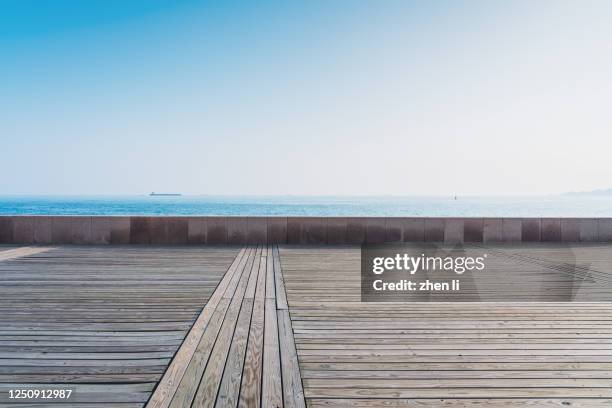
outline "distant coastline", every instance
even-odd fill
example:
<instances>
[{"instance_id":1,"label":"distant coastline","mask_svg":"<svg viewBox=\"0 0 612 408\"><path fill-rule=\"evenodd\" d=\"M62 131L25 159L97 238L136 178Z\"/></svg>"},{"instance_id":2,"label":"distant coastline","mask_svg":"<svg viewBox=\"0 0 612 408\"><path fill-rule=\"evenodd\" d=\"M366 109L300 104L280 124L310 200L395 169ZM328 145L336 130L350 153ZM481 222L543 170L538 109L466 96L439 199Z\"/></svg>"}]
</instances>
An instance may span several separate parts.
<instances>
[{"instance_id":1,"label":"distant coastline","mask_svg":"<svg viewBox=\"0 0 612 408\"><path fill-rule=\"evenodd\" d=\"M612 196L612 188L608 189L601 189L588 191L570 192L565 193L565 195L574 196Z\"/></svg>"}]
</instances>

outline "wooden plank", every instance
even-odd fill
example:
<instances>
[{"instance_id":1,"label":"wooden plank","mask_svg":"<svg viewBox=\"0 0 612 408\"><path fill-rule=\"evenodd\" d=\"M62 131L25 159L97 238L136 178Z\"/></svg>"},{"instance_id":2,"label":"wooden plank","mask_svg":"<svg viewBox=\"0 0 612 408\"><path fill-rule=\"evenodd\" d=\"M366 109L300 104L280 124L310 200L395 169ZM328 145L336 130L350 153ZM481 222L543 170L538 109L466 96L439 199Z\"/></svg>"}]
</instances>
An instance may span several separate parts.
<instances>
[{"instance_id":1,"label":"wooden plank","mask_svg":"<svg viewBox=\"0 0 612 408\"><path fill-rule=\"evenodd\" d=\"M231 406L237 406L238 403L244 365L246 349L252 313L253 309L254 299L245 297L242 301L242 305L236 326L224 372L216 399L216 406L220 408ZM259 270L259 262L252 262L248 286L253 288L253 293L258 278Z\"/></svg>"},{"instance_id":2,"label":"wooden plank","mask_svg":"<svg viewBox=\"0 0 612 408\"><path fill-rule=\"evenodd\" d=\"M280 359L279 336L276 309L276 305L275 274L273 256L273 246L268 245L267 249L266 288L265 313L263 366L262 389L262 406L266 407L279 408L283 406L282 381L280 363Z\"/></svg>"},{"instance_id":3,"label":"wooden plank","mask_svg":"<svg viewBox=\"0 0 612 408\"><path fill-rule=\"evenodd\" d=\"M175 392L169 404L170 407L176 407L191 406L196 390L209 358L217 336L228 308L230 301L224 298L220 302L215 311L211 320L199 343L193 356L187 367L182 379L179 383Z\"/></svg>"},{"instance_id":4,"label":"wooden plank","mask_svg":"<svg viewBox=\"0 0 612 408\"><path fill-rule=\"evenodd\" d=\"M356 370L334 370L322 369L318 370L300 369L304 383L308 379L420 379L432 379L436 380L445 379L526 379L585 379L589 378L598 379L607 379L612 378L612 371L600 370L529 370L465 370L421 370L417 367L413 370L369 370L365 369L359 370L356 366Z\"/></svg>"},{"instance_id":5,"label":"wooden plank","mask_svg":"<svg viewBox=\"0 0 612 408\"><path fill-rule=\"evenodd\" d=\"M179 407L190 406L192 402L198 386L209 359L220 329L231 302L231 298L225 295L234 293L239 282L235 276L241 276L248 267L248 262L253 259L254 251L251 249L245 262L240 262L237 273L231 278L230 282L224 292L222 298L217 307L209 324L203 334L192 358L188 365L184 375L184 380L179 383L175 393L169 405L171 407Z\"/></svg>"},{"instance_id":6,"label":"wooden plank","mask_svg":"<svg viewBox=\"0 0 612 408\"><path fill-rule=\"evenodd\" d=\"M226 314L221 328L217 337L208 362L199 384L191 406L194 408L205 408L214 406L220 383L222 378L238 317L244 294L251 274L251 270L247 264L231 300L230 306Z\"/></svg>"},{"instance_id":7,"label":"wooden plank","mask_svg":"<svg viewBox=\"0 0 612 408\"><path fill-rule=\"evenodd\" d=\"M276 299L275 280L274 266L272 246L267 246L266 251L266 290L265 299Z\"/></svg>"},{"instance_id":8,"label":"wooden plank","mask_svg":"<svg viewBox=\"0 0 612 408\"><path fill-rule=\"evenodd\" d=\"M283 271L281 266L279 249L277 245L273 247L273 256L276 288L277 312L276 310L278 328L281 370L283 398L285 408L302 408L306 406L302 382L300 372L300 368L293 332L285 290Z\"/></svg>"},{"instance_id":9,"label":"wooden plank","mask_svg":"<svg viewBox=\"0 0 612 408\"><path fill-rule=\"evenodd\" d=\"M261 247L258 247L256 251L255 257L253 261L253 267L256 268L257 272L251 274L247 287L244 297L247 299L254 299L256 290L257 284L259 277L260 260L262 249Z\"/></svg>"},{"instance_id":10,"label":"wooden plank","mask_svg":"<svg viewBox=\"0 0 612 408\"><path fill-rule=\"evenodd\" d=\"M391 379L387 378L379 379L341 379L337 378L327 379L303 379L304 388L319 388L362 389L375 390L382 389L389 390L394 389L433 388L437 389L460 388L478 388L482 390L490 388L518 388L522 389L555 387L560 388L610 388L610 380L597 378L580 379L576 378L550 378L538 379L530 378L524 379L520 378L500 379L487 378L431 379L418 378L414 379Z\"/></svg>"},{"instance_id":11,"label":"wooden plank","mask_svg":"<svg viewBox=\"0 0 612 408\"><path fill-rule=\"evenodd\" d=\"M213 248L58 248L41 256L26 256L0 264L0 381L1 385L73 383L100 405L143 404L178 347L179 351L165 374L174 376L172 396L161 406L305 406L305 395L312 406L391 406L400 402L428 406L502 406L508 401L523 405L559 407L589 401L605 406L612 396L612 303L484 303L464 304L434 303L360 303L359 247L275 247L243 249ZM554 245L541 249L509 252L495 268L511 268L513 261L532 265L527 279L537 279L538 268L564 268L556 263L569 261ZM575 250L587 252L600 275L612 267L612 250L603 247ZM191 326L183 347L192 347L183 353L179 344ZM210 296L209 306L201 307Z\"/></svg>"},{"instance_id":12,"label":"wooden plank","mask_svg":"<svg viewBox=\"0 0 612 408\"><path fill-rule=\"evenodd\" d=\"M259 407L261 402L261 390L263 343L264 317L265 300L266 268L266 258L261 256L260 261L251 322L246 353L238 407Z\"/></svg>"},{"instance_id":13,"label":"wooden plank","mask_svg":"<svg viewBox=\"0 0 612 408\"><path fill-rule=\"evenodd\" d=\"M303 370L327 370L334 371L357 370L379 371L396 370L432 371L439 370L471 370L475 372L494 370L522 370L526 371L539 370L558 370L562 372L576 370L593 370L608 371L612 370L612 362L605 362L597 361L593 362L575 361L569 361L565 362L545 360L546 361L535 361L531 360L525 361L488 361L480 362L476 361L448 362L381 362L377 361L367 362L358 362L354 361L342 362L328 362L324 361L316 362L312 362L300 361Z\"/></svg>"},{"instance_id":14,"label":"wooden plank","mask_svg":"<svg viewBox=\"0 0 612 408\"><path fill-rule=\"evenodd\" d=\"M194 322L198 319L204 305L239 252L239 248L170 247L80 247L73 246L2 251L4 258L11 253L11 259L0 262L0 364L0 384L17 388L37 388L61 385L77 391L78 397L70 402L76 405L97 404L101 406L143 406Z\"/></svg>"},{"instance_id":15,"label":"wooden plank","mask_svg":"<svg viewBox=\"0 0 612 408\"><path fill-rule=\"evenodd\" d=\"M434 388L417 389L419 388L387 389L329 388L305 388L306 398L362 398L367 395L372 398L394 399L399 398L430 398L439 399L441 391L449 398L483 398L608 398L612 398L612 388L563 388L544 387L540 388L447 388L442 390Z\"/></svg>"},{"instance_id":16,"label":"wooden plank","mask_svg":"<svg viewBox=\"0 0 612 408\"><path fill-rule=\"evenodd\" d=\"M280 346L284 404L288 408L305 408L304 392L302 386L297 353L294 343L289 311L285 309L277 310L277 317L279 328L279 340Z\"/></svg>"},{"instance_id":17,"label":"wooden plank","mask_svg":"<svg viewBox=\"0 0 612 408\"><path fill-rule=\"evenodd\" d=\"M466 408L470 407L479 408L483 407L492 408L515 408L519 407L534 408L609 408L612 404L612 399L591 398L583 399L566 398L558 399L533 398L527 399L445 399L441 401L438 399L371 399L361 398L341 399L337 398L333 399L328 399L310 398L307 405L312 408L425 408Z\"/></svg>"},{"instance_id":18,"label":"wooden plank","mask_svg":"<svg viewBox=\"0 0 612 408\"><path fill-rule=\"evenodd\" d=\"M262 404L263 407L279 408L283 406L282 380L281 375L279 337L276 308L276 301L273 297L265 300L265 319L263 365Z\"/></svg>"},{"instance_id":19,"label":"wooden plank","mask_svg":"<svg viewBox=\"0 0 612 408\"><path fill-rule=\"evenodd\" d=\"M303 381L304 391L310 406L327 407L465 407L471 406L504 407L529 406L538 407L589 406L607 406L612 396L612 304L601 302L554 302L537 304L525 302L453 303L434 302L422 303L360 303L360 251L358 247L287 247L280 248L283 268L283 278ZM612 265L612 246L576 250L582 259L592 259L589 270L565 267L579 257L561 246L550 245L545 248L525 247L502 250L483 279L495 282L500 291L512 284L509 271L524 270L520 277L527 286L524 293L539 291L538 287L529 288L530 282L537 282L546 271L595 274L600 285L586 288L594 297L608 294ZM572 286L560 279L558 289Z\"/></svg>"},{"instance_id":20,"label":"wooden plank","mask_svg":"<svg viewBox=\"0 0 612 408\"><path fill-rule=\"evenodd\" d=\"M273 246L273 264L275 275L275 291L276 297L277 309L282 310L287 310L288 308L285 287L281 267L279 251L278 246Z\"/></svg>"},{"instance_id":21,"label":"wooden plank","mask_svg":"<svg viewBox=\"0 0 612 408\"><path fill-rule=\"evenodd\" d=\"M216 406L220 408L237 406L239 398L240 387L242 378L243 366L245 360L246 348L254 299L243 299L242 306L236 327L223 376L216 399Z\"/></svg>"}]
</instances>

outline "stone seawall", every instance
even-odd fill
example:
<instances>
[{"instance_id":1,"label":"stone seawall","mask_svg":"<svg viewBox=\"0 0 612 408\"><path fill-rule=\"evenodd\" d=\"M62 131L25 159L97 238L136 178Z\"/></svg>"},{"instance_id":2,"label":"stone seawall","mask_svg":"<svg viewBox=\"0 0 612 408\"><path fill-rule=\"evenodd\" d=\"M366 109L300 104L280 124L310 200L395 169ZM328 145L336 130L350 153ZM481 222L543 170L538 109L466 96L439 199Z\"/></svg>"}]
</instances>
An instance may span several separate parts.
<instances>
[{"instance_id":1,"label":"stone seawall","mask_svg":"<svg viewBox=\"0 0 612 408\"><path fill-rule=\"evenodd\" d=\"M11 244L227 244L262 243L299 244L348 244L400 242L612 242L612 218L477 218L403 217L270 217L180 216L0 216L0 243Z\"/></svg>"}]
</instances>

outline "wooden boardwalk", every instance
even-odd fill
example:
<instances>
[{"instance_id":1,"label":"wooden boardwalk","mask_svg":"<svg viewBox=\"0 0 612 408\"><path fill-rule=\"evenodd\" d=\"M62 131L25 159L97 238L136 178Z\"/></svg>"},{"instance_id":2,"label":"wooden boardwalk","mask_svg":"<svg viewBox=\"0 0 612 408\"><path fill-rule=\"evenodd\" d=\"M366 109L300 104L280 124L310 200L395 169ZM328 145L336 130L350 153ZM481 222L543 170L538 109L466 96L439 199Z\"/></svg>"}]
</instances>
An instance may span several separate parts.
<instances>
[{"instance_id":1,"label":"wooden boardwalk","mask_svg":"<svg viewBox=\"0 0 612 408\"><path fill-rule=\"evenodd\" d=\"M280 267L278 249L271 246L258 246L243 249L207 304L147 405L148 408L185 407L236 407L297 408L305 406L298 363Z\"/></svg>"},{"instance_id":2,"label":"wooden boardwalk","mask_svg":"<svg viewBox=\"0 0 612 408\"><path fill-rule=\"evenodd\" d=\"M9 400L8 389L36 389L61 388L74 390L72 396L66 403L73 407L127 407L142 407L147 400L197 316L239 251L239 248L163 248L130 246L126 247L62 247L45 251L46 248L5 248L0 253L0 407L28 401L34 406L63 406L57 401Z\"/></svg>"},{"instance_id":3,"label":"wooden boardwalk","mask_svg":"<svg viewBox=\"0 0 612 408\"><path fill-rule=\"evenodd\" d=\"M360 249L356 246L258 246L236 247L57 247L53 249L0 247L0 406L15 406L5 391L15 388L69 388L75 390L74 397L63 403L29 402L20 406L119 407L312 407L511 408L612 407L612 303L362 303L360 295ZM523 245L519 250L501 246L502 260L491 265L501 275L512 272L515 265L528 263L530 276L577 258L587 259L592 272L605 281L612 270L612 247L608 245L578 245L570 251L561 246Z\"/></svg>"},{"instance_id":4,"label":"wooden boardwalk","mask_svg":"<svg viewBox=\"0 0 612 408\"><path fill-rule=\"evenodd\" d=\"M612 407L612 303L360 303L360 252L358 247L281 247L282 266L307 405L311 407L572 407ZM517 256L516 262L525 262L525 257L551 264L562 262L567 247L537 246L526 249L502 249L509 257ZM595 269L609 274L612 270L612 247L607 244L572 248L583 259L588 258ZM513 272L511 263L500 274Z\"/></svg>"}]
</instances>

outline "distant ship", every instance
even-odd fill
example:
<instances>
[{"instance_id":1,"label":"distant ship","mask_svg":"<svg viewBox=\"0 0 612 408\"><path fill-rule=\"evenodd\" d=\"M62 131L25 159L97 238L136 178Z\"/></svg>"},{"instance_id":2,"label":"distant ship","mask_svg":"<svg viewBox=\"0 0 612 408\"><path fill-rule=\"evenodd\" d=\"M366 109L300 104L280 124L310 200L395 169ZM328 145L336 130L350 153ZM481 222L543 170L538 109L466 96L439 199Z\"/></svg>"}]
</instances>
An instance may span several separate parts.
<instances>
[{"instance_id":1,"label":"distant ship","mask_svg":"<svg viewBox=\"0 0 612 408\"><path fill-rule=\"evenodd\" d=\"M152 192L148 195L151 196L182 196L182 194L178 193L160 193Z\"/></svg>"}]
</instances>

